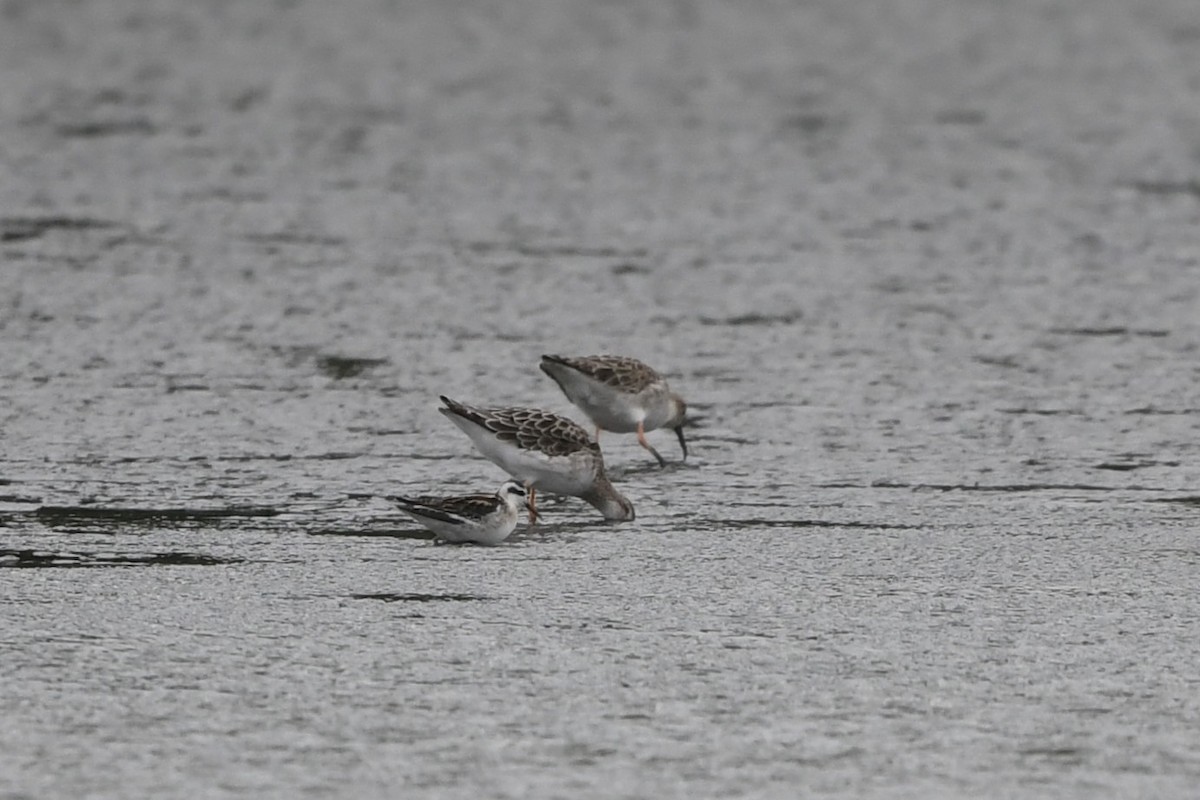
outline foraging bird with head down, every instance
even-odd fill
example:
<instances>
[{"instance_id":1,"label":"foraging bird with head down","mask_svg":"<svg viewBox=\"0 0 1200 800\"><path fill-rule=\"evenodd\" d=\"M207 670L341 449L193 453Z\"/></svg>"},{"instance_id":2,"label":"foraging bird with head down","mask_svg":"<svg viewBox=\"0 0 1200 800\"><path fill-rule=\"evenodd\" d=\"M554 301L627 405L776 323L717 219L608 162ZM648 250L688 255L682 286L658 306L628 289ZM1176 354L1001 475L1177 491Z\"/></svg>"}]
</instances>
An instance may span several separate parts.
<instances>
[{"instance_id":1,"label":"foraging bird with head down","mask_svg":"<svg viewBox=\"0 0 1200 800\"><path fill-rule=\"evenodd\" d=\"M538 490L581 498L596 508L610 521L626 521L635 519L633 505L608 480L599 446L581 426L569 419L540 409L512 407L475 407L441 396L444 407L438 410L466 433L480 452L528 488L530 520L536 519L536 494Z\"/></svg>"},{"instance_id":2,"label":"foraging bird with head down","mask_svg":"<svg viewBox=\"0 0 1200 800\"><path fill-rule=\"evenodd\" d=\"M570 401L584 412L596 427L597 442L601 430L619 433L637 432L638 442L655 457L661 467L665 467L666 461L646 439L645 433L665 426L674 430L681 446L684 461L688 452L683 430L687 409L685 401L670 389L665 379L651 367L634 358L610 355L571 357L543 354L540 368L556 382Z\"/></svg>"}]
</instances>

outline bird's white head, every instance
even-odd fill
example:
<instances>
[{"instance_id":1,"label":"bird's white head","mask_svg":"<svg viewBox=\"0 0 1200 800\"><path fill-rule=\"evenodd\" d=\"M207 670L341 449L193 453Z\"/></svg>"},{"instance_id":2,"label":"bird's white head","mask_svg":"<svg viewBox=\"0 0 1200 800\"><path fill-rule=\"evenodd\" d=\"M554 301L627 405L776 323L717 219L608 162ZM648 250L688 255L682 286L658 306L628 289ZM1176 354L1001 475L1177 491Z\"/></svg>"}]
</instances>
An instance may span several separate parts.
<instances>
[{"instance_id":1,"label":"bird's white head","mask_svg":"<svg viewBox=\"0 0 1200 800\"><path fill-rule=\"evenodd\" d=\"M497 493L497 497L507 505L518 508L526 501L527 493L522 483L512 480L504 482Z\"/></svg>"}]
</instances>

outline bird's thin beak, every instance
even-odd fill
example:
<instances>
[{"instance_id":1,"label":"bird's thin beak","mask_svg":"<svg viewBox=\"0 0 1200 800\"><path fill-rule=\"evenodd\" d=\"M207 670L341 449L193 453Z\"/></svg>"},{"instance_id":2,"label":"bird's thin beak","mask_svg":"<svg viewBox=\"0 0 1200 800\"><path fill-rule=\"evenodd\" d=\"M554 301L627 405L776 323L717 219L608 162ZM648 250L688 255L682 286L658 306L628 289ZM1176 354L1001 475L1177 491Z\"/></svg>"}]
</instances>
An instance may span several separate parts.
<instances>
[{"instance_id":1,"label":"bird's thin beak","mask_svg":"<svg viewBox=\"0 0 1200 800\"><path fill-rule=\"evenodd\" d=\"M683 460L686 460L688 454L688 450L685 438L683 425L681 424L674 429L682 449L683 456Z\"/></svg>"}]
</instances>

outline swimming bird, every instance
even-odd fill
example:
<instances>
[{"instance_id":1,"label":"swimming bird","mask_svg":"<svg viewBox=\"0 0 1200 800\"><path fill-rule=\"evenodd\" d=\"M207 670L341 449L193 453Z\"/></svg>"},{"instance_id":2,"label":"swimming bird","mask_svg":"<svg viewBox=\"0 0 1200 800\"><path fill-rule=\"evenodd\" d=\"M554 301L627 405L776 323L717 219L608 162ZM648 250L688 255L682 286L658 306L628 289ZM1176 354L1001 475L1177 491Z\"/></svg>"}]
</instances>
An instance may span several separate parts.
<instances>
[{"instance_id":1,"label":"swimming bird","mask_svg":"<svg viewBox=\"0 0 1200 800\"><path fill-rule=\"evenodd\" d=\"M465 432L480 452L528 488L530 521L536 518L536 494L538 490L551 493L579 497L598 509L607 520L618 521L635 519L632 503L614 487L607 477L599 445L591 439L586 430L570 419L539 409L511 407L475 407L440 396L445 406L438 410Z\"/></svg>"},{"instance_id":2,"label":"swimming bird","mask_svg":"<svg viewBox=\"0 0 1200 800\"><path fill-rule=\"evenodd\" d=\"M688 452L683 430L687 409L686 403L678 394L671 392L665 379L651 367L634 358L609 355L574 357L543 355L540 368L556 382L570 401L584 412L596 427L597 443L601 430L622 433L636 432L639 444L653 455L663 468L667 462L646 439L645 432L663 427L674 428L685 460Z\"/></svg>"},{"instance_id":3,"label":"swimming bird","mask_svg":"<svg viewBox=\"0 0 1200 800\"><path fill-rule=\"evenodd\" d=\"M454 543L472 543L484 545L496 545L508 538L516 526L520 508L526 501L527 493L519 482L508 480L493 495L481 494L449 497L423 496L409 498L398 495L388 498L417 521L435 534L437 539Z\"/></svg>"}]
</instances>

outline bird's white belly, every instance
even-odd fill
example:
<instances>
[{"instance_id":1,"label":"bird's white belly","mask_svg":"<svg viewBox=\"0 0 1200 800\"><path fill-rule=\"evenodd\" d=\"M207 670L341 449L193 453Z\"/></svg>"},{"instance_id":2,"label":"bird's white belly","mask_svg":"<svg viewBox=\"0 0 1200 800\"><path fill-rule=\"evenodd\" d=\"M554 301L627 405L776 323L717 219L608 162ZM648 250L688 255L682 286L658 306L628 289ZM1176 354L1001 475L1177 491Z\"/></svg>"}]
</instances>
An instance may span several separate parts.
<instances>
[{"instance_id":1,"label":"bird's white belly","mask_svg":"<svg viewBox=\"0 0 1200 800\"><path fill-rule=\"evenodd\" d=\"M588 459L581 453L576 456L551 459L543 453L518 448L516 444L499 440L493 434L466 420L456 417L451 417L467 434L482 454L495 463L516 479L533 486L540 491L564 495L579 496L591 488L594 481L594 474L588 463Z\"/></svg>"},{"instance_id":2,"label":"bird's white belly","mask_svg":"<svg viewBox=\"0 0 1200 800\"><path fill-rule=\"evenodd\" d=\"M497 545L510 535L516 524L517 512L511 509L502 508L477 521L449 522L409 512L413 518L444 541L455 543L471 542L486 545Z\"/></svg>"},{"instance_id":3,"label":"bird's white belly","mask_svg":"<svg viewBox=\"0 0 1200 800\"><path fill-rule=\"evenodd\" d=\"M415 517L422 525L443 539L450 542L461 542L470 541L472 530L461 524L450 523L425 517Z\"/></svg>"},{"instance_id":4,"label":"bird's white belly","mask_svg":"<svg viewBox=\"0 0 1200 800\"><path fill-rule=\"evenodd\" d=\"M646 413L637 396L626 395L594 381L579 381L570 387L569 398L575 404L599 427L608 431L622 433L637 431L638 423L645 419Z\"/></svg>"}]
</instances>

